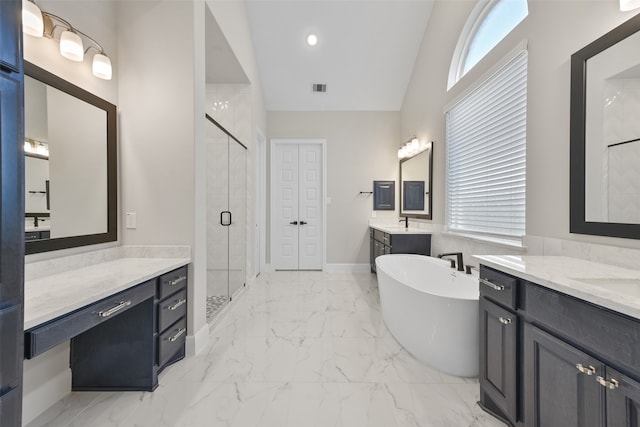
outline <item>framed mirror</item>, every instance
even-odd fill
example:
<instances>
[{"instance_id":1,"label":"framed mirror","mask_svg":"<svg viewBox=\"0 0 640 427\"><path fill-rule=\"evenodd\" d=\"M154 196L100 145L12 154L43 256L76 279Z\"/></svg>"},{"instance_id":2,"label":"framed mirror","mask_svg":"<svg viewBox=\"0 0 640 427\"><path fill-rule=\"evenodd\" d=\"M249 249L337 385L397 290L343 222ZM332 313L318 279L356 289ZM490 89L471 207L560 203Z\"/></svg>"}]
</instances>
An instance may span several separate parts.
<instances>
[{"instance_id":1,"label":"framed mirror","mask_svg":"<svg viewBox=\"0 0 640 427\"><path fill-rule=\"evenodd\" d=\"M25 85L24 107L25 117L25 253L30 254L108 242L117 241L117 164L116 106L32 64L24 61Z\"/></svg>"},{"instance_id":2,"label":"framed mirror","mask_svg":"<svg viewBox=\"0 0 640 427\"><path fill-rule=\"evenodd\" d=\"M570 174L570 232L575 233L639 239L640 235L640 175L637 168L640 162L640 41L640 13L571 56Z\"/></svg>"},{"instance_id":3,"label":"framed mirror","mask_svg":"<svg viewBox=\"0 0 640 427\"><path fill-rule=\"evenodd\" d=\"M411 157L400 160L400 216L427 219L432 219L432 179L433 159L432 155L433 143L429 143L428 148L421 152Z\"/></svg>"}]
</instances>

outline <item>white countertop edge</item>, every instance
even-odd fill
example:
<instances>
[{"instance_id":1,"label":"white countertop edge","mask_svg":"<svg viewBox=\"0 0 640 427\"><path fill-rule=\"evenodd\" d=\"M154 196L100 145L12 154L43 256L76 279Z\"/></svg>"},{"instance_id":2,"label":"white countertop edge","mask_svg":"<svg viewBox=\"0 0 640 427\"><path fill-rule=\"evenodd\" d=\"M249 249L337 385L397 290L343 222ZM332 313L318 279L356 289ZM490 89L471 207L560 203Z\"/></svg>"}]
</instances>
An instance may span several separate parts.
<instances>
[{"instance_id":1,"label":"white countertop edge","mask_svg":"<svg viewBox=\"0 0 640 427\"><path fill-rule=\"evenodd\" d=\"M192 259L186 258L123 258L115 260L97 264L25 282L24 323L24 331L28 330L113 295L190 263ZM38 294L34 299L29 293L28 287L44 288L45 292L56 287L60 283L81 275L86 276L88 281L112 266L117 269L119 263L137 261L144 263L151 263L155 265L147 267L143 273L136 273L124 274L120 277L115 278L113 284L82 296L81 289L77 293L78 299L66 300L52 308L48 307L42 309L43 304L38 299ZM30 312L35 311L39 313L34 315Z\"/></svg>"},{"instance_id":2,"label":"white countertop edge","mask_svg":"<svg viewBox=\"0 0 640 427\"><path fill-rule=\"evenodd\" d=\"M502 256L494 255L472 255L482 264L504 272L539 285L628 316L640 320L640 298L636 295L628 295L618 289L609 290L602 286L590 285L571 278L573 277L590 278L603 278L608 275L612 278L629 278L640 279L640 271L575 258L559 256L520 256L506 255ZM544 262L545 258L556 263L565 263L564 273L560 274L556 271L549 272L551 268L543 272L525 270L517 260L536 260L539 264ZM581 267L579 271L571 271L571 268L576 266ZM595 270L599 274L594 274Z\"/></svg>"},{"instance_id":3,"label":"white countertop edge","mask_svg":"<svg viewBox=\"0 0 640 427\"><path fill-rule=\"evenodd\" d=\"M407 228L401 225L395 226L395 225L369 224L369 227L389 234L433 234L433 232L428 230L410 226Z\"/></svg>"}]
</instances>

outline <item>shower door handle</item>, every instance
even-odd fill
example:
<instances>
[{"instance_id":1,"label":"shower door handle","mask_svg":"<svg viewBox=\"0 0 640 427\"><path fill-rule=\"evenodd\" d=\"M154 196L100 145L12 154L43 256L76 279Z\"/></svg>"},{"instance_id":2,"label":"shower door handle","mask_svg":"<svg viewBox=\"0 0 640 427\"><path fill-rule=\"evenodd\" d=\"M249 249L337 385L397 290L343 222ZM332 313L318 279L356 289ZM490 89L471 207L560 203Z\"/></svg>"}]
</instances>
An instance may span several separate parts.
<instances>
[{"instance_id":1,"label":"shower door handle","mask_svg":"<svg viewBox=\"0 0 640 427\"><path fill-rule=\"evenodd\" d=\"M220 224L223 226L230 226L232 223L232 215L230 211L221 211L220 216ZM225 222L225 214L228 215L228 218Z\"/></svg>"},{"instance_id":2,"label":"shower door handle","mask_svg":"<svg viewBox=\"0 0 640 427\"><path fill-rule=\"evenodd\" d=\"M307 223L308 222L302 221L300 221L300 225L306 225Z\"/></svg>"},{"instance_id":3,"label":"shower door handle","mask_svg":"<svg viewBox=\"0 0 640 427\"><path fill-rule=\"evenodd\" d=\"M298 225L298 221L292 221L288 224L293 225Z\"/></svg>"}]
</instances>

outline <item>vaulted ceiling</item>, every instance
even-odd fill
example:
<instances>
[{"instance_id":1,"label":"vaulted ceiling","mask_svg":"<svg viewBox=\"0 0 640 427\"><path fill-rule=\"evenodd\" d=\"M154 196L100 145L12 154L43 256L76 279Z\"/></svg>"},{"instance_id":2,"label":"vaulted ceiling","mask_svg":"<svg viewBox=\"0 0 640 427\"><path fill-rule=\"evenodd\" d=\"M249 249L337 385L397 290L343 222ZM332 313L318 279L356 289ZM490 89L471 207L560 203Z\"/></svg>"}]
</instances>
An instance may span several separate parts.
<instances>
[{"instance_id":1,"label":"vaulted ceiling","mask_svg":"<svg viewBox=\"0 0 640 427\"><path fill-rule=\"evenodd\" d=\"M268 0L248 0L246 4L259 73L267 109L271 111L398 111L401 106L433 5L433 0L290 0L286 1ZM316 83L326 84L326 93L314 93L311 86ZM308 34L316 34L319 42L314 46L307 45Z\"/></svg>"}]
</instances>

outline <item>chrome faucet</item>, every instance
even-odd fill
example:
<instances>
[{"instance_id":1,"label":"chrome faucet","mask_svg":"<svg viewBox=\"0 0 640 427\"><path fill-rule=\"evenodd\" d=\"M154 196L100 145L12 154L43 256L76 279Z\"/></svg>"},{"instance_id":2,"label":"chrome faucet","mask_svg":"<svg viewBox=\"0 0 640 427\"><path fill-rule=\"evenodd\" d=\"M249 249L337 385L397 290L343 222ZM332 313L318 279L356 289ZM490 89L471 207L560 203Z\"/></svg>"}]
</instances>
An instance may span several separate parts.
<instances>
[{"instance_id":1,"label":"chrome faucet","mask_svg":"<svg viewBox=\"0 0 640 427\"><path fill-rule=\"evenodd\" d=\"M402 217L399 221L399 222L403 222L404 220L405 224L405 229L408 229L408 216L405 216L404 219Z\"/></svg>"},{"instance_id":2,"label":"chrome faucet","mask_svg":"<svg viewBox=\"0 0 640 427\"><path fill-rule=\"evenodd\" d=\"M442 258L448 256L456 256L457 264L457 271L465 271L463 261L463 256L462 252L456 252L454 253L445 253L437 255L437 258ZM452 266L453 268L453 263Z\"/></svg>"}]
</instances>

